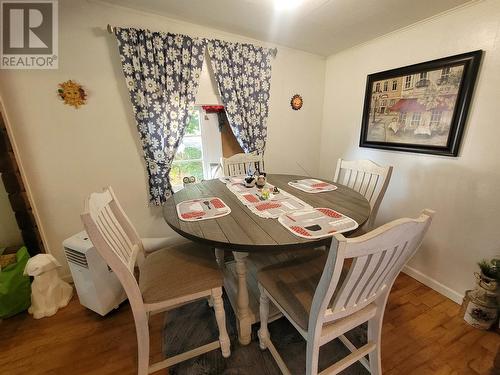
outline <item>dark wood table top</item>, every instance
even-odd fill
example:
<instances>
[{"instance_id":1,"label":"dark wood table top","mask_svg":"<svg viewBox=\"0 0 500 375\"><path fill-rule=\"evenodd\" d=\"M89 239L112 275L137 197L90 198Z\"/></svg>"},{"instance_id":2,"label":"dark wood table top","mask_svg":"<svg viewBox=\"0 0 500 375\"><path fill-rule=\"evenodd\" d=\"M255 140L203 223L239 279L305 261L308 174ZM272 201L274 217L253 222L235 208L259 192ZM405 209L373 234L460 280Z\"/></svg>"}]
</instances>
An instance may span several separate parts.
<instances>
[{"instance_id":1,"label":"dark wood table top","mask_svg":"<svg viewBox=\"0 0 500 375\"><path fill-rule=\"evenodd\" d=\"M219 179L214 179L195 184L189 185L171 196L166 202L163 209L163 216L170 227L178 233L186 238L218 248L239 251L251 252L264 251L280 251L290 249L298 249L330 243L331 238L317 239L307 239L299 237L293 234L280 224L277 219L262 218L252 213ZM288 192L314 207L327 207L338 211L350 217L358 222L360 226L366 221L370 213L370 206L368 201L359 193L345 186L335 183L338 189L332 191L313 194L304 192L288 185L289 181L308 177L293 175L267 174L268 182ZM186 222L179 219L176 210L176 205L185 200L211 196L219 197L232 209L230 214L217 219L204 220L195 222ZM327 182L331 181L320 179Z\"/></svg>"}]
</instances>

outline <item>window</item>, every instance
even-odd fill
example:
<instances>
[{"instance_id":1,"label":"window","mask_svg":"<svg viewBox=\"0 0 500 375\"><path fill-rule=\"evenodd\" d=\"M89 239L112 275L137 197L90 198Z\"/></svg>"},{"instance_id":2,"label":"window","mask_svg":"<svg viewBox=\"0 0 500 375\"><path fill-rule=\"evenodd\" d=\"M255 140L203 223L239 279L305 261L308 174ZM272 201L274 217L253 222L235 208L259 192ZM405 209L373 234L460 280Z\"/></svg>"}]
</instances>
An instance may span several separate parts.
<instances>
[{"instance_id":1,"label":"window","mask_svg":"<svg viewBox=\"0 0 500 375\"><path fill-rule=\"evenodd\" d=\"M183 187L183 178L187 176L194 176L198 182L203 178L203 144L201 134L201 127L199 110L195 110L186 128L184 136L178 148L172 164L172 168L170 174L171 183L175 191Z\"/></svg>"},{"instance_id":2,"label":"window","mask_svg":"<svg viewBox=\"0 0 500 375\"><path fill-rule=\"evenodd\" d=\"M392 83L392 89L393 91L397 90L397 80L393 80Z\"/></svg>"},{"instance_id":3,"label":"window","mask_svg":"<svg viewBox=\"0 0 500 375\"><path fill-rule=\"evenodd\" d=\"M401 125L405 125L406 124L407 112L401 112L400 115L400 121Z\"/></svg>"},{"instance_id":4,"label":"window","mask_svg":"<svg viewBox=\"0 0 500 375\"><path fill-rule=\"evenodd\" d=\"M379 113L385 113L386 109L387 101L388 100L384 99L380 101Z\"/></svg>"},{"instance_id":5,"label":"window","mask_svg":"<svg viewBox=\"0 0 500 375\"><path fill-rule=\"evenodd\" d=\"M170 179L174 192L180 190L183 186L183 178L193 176L196 178L196 182L206 179L212 178L209 166L214 162L218 162L222 154L220 135L218 128L217 114L209 114L202 116L203 111L200 107L196 107L187 125L184 136L178 148L172 164L172 168L170 174Z\"/></svg>"},{"instance_id":6,"label":"window","mask_svg":"<svg viewBox=\"0 0 500 375\"><path fill-rule=\"evenodd\" d=\"M442 69L441 75L441 79L444 80L448 79L450 75L451 68L450 67L446 67Z\"/></svg>"},{"instance_id":7,"label":"window","mask_svg":"<svg viewBox=\"0 0 500 375\"><path fill-rule=\"evenodd\" d=\"M408 89L412 87L412 77L413 76L409 75L405 77L405 89Z\"/></svg>"},{"instance_id":8,"label":"window","mask_svg":"<svg viewBox=\"0 0 500 375\"><path fill-rule=\"evenodd\" d=\"M419 78L417 82L415 83L415 87L420 88L429 86L430 82L428 79L428 72L420 72L418 76Z\"/></svg>"},{"instance_id":9,"label":"window","mask_svg":"<svg viewBox=\"0 0 500 375\"><path fill-rule=\"evenodd\" d=\"M380 82L378 82L377 84L376 82L375 91L376 92L380 92Z\"/></svg>"},{"instance_id":10,"label":"window","mask_svg":"<svg viewBox=\"0 0 500 375\"><path fill-rule=\"evenodd\" d=\"M421 113L419 112L414 112L412 118L411 123L412 127L416 127L419 126L421 118Z\"/></svg>"},{"instance_id":11,"label":"window","mask_svg":"<svg viewBox=\"0 0 500 375\"><path fill-rule=\"evenodd\" d=\"M388 81L385 81L384 84L384 91L388 91Z\"/></svg>"},{"instance_id":12,"label":"window","mask_svg":"<svg viewBox=\"0 0 500 375\"><path fill-rule=\"evenodd\" d=\"M396 100L395 99L391 99L389 104L391 107L394 106Z\"/></svg>"},{"instance_id":13,"label":"window","mask_svg":"<svg viewBox=\"0 0 500 375\"><path fill-rule=\"evenodd\" d=\"M436 126L440 123L442 112L443 111L436 110L432 110L431 115L430 125L432 126Z\"/></svg>"}]
</instances>

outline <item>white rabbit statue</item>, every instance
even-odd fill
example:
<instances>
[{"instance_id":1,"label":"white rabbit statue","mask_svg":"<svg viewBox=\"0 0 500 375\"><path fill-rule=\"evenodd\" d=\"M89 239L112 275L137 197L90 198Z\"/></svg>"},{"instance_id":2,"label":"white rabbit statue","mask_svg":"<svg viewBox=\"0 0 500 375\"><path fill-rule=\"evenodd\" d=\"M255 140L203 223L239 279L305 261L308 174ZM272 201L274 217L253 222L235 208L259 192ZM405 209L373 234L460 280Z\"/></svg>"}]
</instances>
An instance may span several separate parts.
<instances>
[{"instance_id":1,"label":"white rabbit statue","mask_svg":"<svg viewBox=\"0 0 500 375\"><path fill-rule=\"evenodd\" d=\"M31 306L28 311L36 319L52 316L57 312L59 308L65 307L71 299L73 292L73 287L61 279L58 274L57 268L62 267L57 260L50 254L39 254L29 259L24 270L24 275L34 276L34 280L31 286L32 291L31 296Z\"/></svg>"}]
</instances>

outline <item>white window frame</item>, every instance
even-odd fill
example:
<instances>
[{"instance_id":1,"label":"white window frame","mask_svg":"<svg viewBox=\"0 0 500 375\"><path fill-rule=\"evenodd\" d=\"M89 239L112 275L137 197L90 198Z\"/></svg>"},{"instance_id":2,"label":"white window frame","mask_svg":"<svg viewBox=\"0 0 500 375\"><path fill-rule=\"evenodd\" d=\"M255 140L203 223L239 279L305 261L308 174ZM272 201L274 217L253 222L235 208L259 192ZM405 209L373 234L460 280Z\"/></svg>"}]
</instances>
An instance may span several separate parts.
<instances>
[{"instance_id":1,"label":"white window frame","mask_svg":"<svg viewBox=\"0 0 500 375\"><path fill-rule=\"evenodd\" d=\"M450 75L451 71L451 67L444 67L443 69L442 67L441 75L441 79L448 79Z\"/></svg>"},{"instance_id":2,"label":"white window frame","mask_svg":"<svg viewBox=\"0 0 500 375\"><path fill-rule=\"evenodd\" d=\"M440 121L441 123L442 111L436 110L432 110L431 113L430 125L439 125Z\"/></svg>"},{"instance_id":3,"label":"white window frame","mask_svg":"<svg viewBox=\"0 0 500 375\"><path fill-rule=\"evenodd\" d=\"M412 128L414 126L418 127L420 125L422 114L421 112L414 112L412 116L411 123Z\"/></svg>"},{"instance_id":4,"label":"white window frame","mask_svg":"<svg viewBox=\"0 0 500 375\"><path fill-rule=\"evenodd\" d=\"M405 89L409 89L412 88L413 76L411 75L407 75L406 77L405 75L405 80L404 87Z\"/></svg>"},{"instance_id":5,"label":"white window frame","mask_svg":"<svg viewBox=\"0 0 500 375\"><path fill-rule=\"evenodd\" d=\"M407 112L400 112L400 121L401 125L406 125L407 116Z\"/></svg>"},{"instance_id":6,"label":"white window frame","mask_svg":"<svg viewBox=\"0 0 500 375\"><path fill-rule=\"evenodd\" d=\"M397 90L397 80L393 80L392 83L392 90L395 91Z\"/></svg>"}]
</instances>

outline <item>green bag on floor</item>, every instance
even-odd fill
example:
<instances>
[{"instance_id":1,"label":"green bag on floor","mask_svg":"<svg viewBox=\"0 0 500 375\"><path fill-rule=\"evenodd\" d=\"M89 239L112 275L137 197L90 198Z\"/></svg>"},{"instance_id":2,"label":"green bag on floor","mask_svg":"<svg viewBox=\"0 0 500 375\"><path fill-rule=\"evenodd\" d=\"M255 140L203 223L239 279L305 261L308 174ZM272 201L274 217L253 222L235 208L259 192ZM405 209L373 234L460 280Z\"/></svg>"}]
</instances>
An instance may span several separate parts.
<instances>
[{"instance_id":1,"label":"green bag on floor","mask_svg":"<svg viewBox=\"0 0 500 375\"><path fill-rule=\"evenodd\" d=\"M0 318L7 318L25 310L28 309L31 304L31 288L29 276L24 276L23 273L27 262L30 257L26 247L23 247L16 252L16 263L11 264L0 270Z\"/></svg>"}]
</instances>

